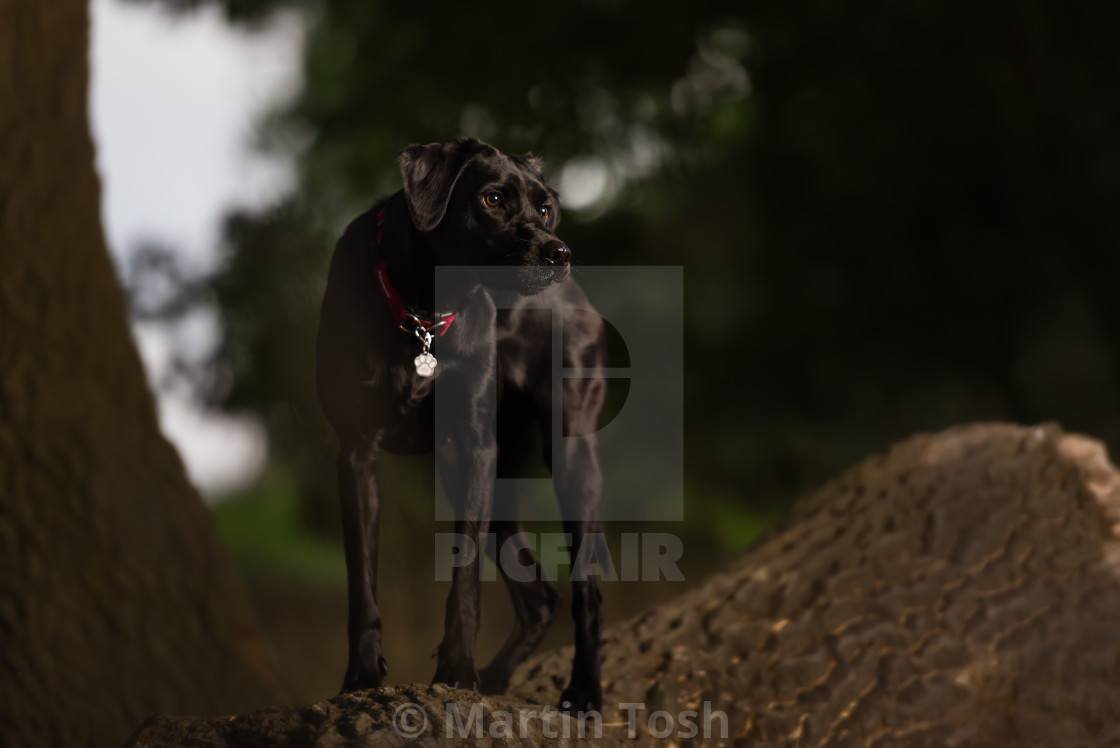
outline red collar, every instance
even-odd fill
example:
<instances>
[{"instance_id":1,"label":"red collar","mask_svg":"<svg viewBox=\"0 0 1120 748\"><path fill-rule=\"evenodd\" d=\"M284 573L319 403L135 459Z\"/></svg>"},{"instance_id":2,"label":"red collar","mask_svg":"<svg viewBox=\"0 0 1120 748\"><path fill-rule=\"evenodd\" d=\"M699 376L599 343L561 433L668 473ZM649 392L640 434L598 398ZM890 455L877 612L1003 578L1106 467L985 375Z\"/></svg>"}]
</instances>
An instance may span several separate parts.
<instances>
[{"instance_id":1,"label":"red collar","mask_svg":"<svg viewBox=\"0 0 1120 748\"><path fill-rule=\"evenodd\" d=\"M395 322L402 331L413 334L420 330L441 338L447 331L456 317L456 313L436 313L437 318L433 320L425 319L408 308L401 295L392 285L389 277L387 261L382 260L375 268L378 286ZM378 213L378 229L376 242L378 247L382 246L382 231L387 209L382 207Z\"/></svg>"}]
</instances>

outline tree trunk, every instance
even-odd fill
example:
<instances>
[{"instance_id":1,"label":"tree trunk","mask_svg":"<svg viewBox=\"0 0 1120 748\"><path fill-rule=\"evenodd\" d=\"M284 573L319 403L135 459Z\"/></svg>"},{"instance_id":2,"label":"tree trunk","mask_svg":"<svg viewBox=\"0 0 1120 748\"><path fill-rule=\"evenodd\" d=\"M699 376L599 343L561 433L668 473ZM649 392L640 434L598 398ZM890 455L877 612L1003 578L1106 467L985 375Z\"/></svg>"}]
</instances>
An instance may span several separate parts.
<instances>
[{"instance_id":1,"label":"tree trunk","mask_svg":"<svg viewBox=\"0 0 1120 748\"><path fill-rule=\"evenodd\" d=\"M99 188L87 118L88 0L0 1L0 569L0 745L108 745L123 742L141 720L156 710L222 711L259 705L277 697L268 680L270 671L240 584L218 543L208 512L187 480L179 456L160 434L152 399L128 331L125 307L107 253L99 218Z\"/></svg>"},{"instance_id":2,"label":"tree trunk","mask_svg":"<svg viewBox=\"0 0 1120 748\"><path fill-rule=\"evenodd\" d=\"M628 713L618 704L633 703L633 735L640 743L787 746L1067 746L1120 744L1120 514L1120 477L1099 443L1049 428L979 425L906 440L885 455L869 459L799 503L785 523L737 561L673 602L610 629L604 641L604 745L630 741ZM420 744L462 744L447 733L446 703L455 703L464 723L477 694L416 685L338 697L302 710L278 710L218 720L157 717L139 733L136 745L163 747L232 744L245 746L404 745L391 719L408 701L421 705L429 722ZM482 700L486 737L504 734L502 709L517 715L556 701L570 668L571 647L542 655L519 669L508 697ZM697 735L681 720L665 738L655 739L649 722L655 710L697 712ZM529 717L525 741L498 739L495 744L545 745L539 717ZM712 716L705 740L704 702L709 702ZM652 730L663 735L665 717L655 717ZM716 711L727 713L726 738Z\"/></svg>"}]
</instances>

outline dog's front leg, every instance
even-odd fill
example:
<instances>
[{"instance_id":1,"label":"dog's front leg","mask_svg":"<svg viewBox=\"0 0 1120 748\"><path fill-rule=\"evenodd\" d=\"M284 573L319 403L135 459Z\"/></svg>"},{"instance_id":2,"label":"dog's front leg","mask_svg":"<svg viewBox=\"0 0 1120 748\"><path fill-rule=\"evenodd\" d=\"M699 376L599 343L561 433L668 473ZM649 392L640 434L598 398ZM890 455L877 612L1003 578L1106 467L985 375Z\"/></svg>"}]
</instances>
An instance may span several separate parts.
<instances>
[{"instance_id":1,"label":"dog's front leg","mask_svg":"<svg viewBox=\"0 0 1120 748\"><path fill-rule=\"evenodd\" d=\"M475 659L475 647L480 619L480 584L479 571L492 505L496 474L497 446L489 408L475 407L468 422L455 419L461 426L451 430L451 436L437 450L437 460L444 489L456 513L456 532L473 543L474 552L470 562L454 568L451 588L446 605L444 638L437 651L437 668L433 681L463 688L480 689L480 681Z\"/></svg>"},{"instance_id":2,"label":"dog's front leg","mask_svg":"<svg viewBox=\"0 0 1120 748\"><path fill-rule=\"evenodd\" d=\"M597 543L601 537L599 522L602 480L595 434L565 438L556 455L561 460L554 464L551 457L546 458L553 473L565 531L571 536L572 614L575 625L575 649L570 680L561 697L561 709L572 712L600 711L602 707L601 661L602 600L596 578L599 572L593 568L580 568L579 560L584 543Z\"/></svg>"},{"instance_id":3,"label":"dog's front leg","mask_svg":"<svg viewBox=\"0 0 1120 748\"><path fill-rule=\"evenodd\" d=\"M349 615L348 620L349 662L342 688L344 692L380 686L387 669L381 646L381 618L376 598L379 501L374 465L376 440L355 440L341 445L337 461L337 468L348 582Z\"/></svg>"}]
</instances>

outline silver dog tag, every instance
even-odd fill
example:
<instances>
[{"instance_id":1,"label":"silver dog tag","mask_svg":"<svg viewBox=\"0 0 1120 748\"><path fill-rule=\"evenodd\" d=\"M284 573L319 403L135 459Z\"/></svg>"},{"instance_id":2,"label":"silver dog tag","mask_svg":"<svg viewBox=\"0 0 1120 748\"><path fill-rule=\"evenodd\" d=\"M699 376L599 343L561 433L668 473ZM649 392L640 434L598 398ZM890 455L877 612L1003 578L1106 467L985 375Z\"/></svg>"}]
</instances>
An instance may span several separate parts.
<instances>
[{"instance_id":1,"label":"silver dog tag","mask_svg":"<svg viewBox=\"0 0 1120 748\"><path fill-rule=\"evenodd\" d=\"M431 353L424 351L414 359L414 363L418 376L427 377L432 375L437 364L437 360Z\"/></svg>"}]
</instances>

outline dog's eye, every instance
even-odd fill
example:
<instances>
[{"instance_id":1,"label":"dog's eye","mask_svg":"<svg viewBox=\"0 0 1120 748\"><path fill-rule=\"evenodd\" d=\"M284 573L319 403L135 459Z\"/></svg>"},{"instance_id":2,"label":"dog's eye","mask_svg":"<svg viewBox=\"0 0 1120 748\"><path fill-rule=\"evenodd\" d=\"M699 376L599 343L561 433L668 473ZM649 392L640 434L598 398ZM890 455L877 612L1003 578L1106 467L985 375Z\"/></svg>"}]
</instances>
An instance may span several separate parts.
<instances>
[{"instance_id":1,"label":"dog's eye","mask_svg":"<svg viewBox=\"0 0 1120 748\"><path fill-rule=\"evenodd\" d=\"M543 219L547 219L550 215L551 211L549 206L545 205L538 209L539 214Z\"/></svg>"},{"instance_id":2,"label":"dog's eye","mask_svg":"<svg viewBox=\"0 0 1120 748\"><path fill-rule=\"evenodd\" d=\"M500 193L494 192L486 194L483 199L485 204L490 207L495 207L501 204L503 199Z\"/></svg>"}]
</instances>

